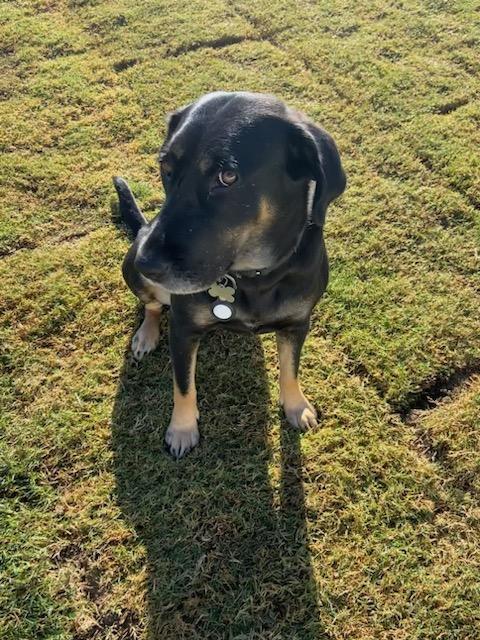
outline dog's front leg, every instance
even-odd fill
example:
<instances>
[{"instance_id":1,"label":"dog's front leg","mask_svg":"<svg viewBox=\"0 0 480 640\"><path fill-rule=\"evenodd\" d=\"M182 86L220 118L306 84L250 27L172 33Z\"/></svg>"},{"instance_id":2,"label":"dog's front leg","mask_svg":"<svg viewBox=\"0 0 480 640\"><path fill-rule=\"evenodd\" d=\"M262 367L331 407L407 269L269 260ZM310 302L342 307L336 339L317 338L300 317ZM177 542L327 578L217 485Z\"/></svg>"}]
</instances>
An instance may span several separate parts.
<instances>
[{"instance_id":1,"label":"dog's front leg","mask_svg":"<svg viewBox=\"0 0 480 640\"><path fill-rule=\"evenodd\" d=\"M150 302L145 304L145 313L143 322L135 334L133 338L131 347L134 358L139 361L147 354L151 352L157 347L160 336L160 330L159 326L162 306L159 302Z\"/></svg>"},{"instance_id":2,"label":"dog's front leg","mask_svg":"<svg viewBox=\"0 0 480 640\"><path fill-rule=\"evenodd\" d=\"M280 371L280 402L283 407L288 422L292 425L303 430L317 425L316 418L317 414L315 409L305 397L301 389L298 378L298 373L301 350L308 331L308 324L303 324L276 332Z\"/></svg>"},{"instance_id":3,"label":"dog's front leg","mask_svg":"<svg viewBox=\"0 0 480 640\"><path fill-rule=\"evenodd\" d=\"M197 396L195 382L195 371L196 359L199 343L199 335L187 332L184 328L176 326L172 316L170 327L170 351L173 368L174 390L174 406L170 424L166 433L165 440L171 454L179 459L199 443Z\"/></svg>"}]
</instances>

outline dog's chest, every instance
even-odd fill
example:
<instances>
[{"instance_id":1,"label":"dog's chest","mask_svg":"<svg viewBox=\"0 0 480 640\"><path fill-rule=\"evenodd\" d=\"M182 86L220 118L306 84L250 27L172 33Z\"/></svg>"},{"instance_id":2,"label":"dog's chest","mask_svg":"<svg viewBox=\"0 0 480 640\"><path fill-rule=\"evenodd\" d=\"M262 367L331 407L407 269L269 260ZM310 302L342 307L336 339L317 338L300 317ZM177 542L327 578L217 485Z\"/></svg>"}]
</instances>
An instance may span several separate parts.
<instances>
[{"instance_id":1,"label":"dog's chest","mask_svg":"<svg viewBox=\"0 0 480 640\"><path fill-rule=\"evenodd\" d=\"M261 294L249 295L246 292L240 291L235 304L235 319L245 325L245 327L251 330L260 330L264 326L270 326L300 317L304 316L306 312L305 305L305 301L299 296L288 296L280 289Z\"/></svg>"},{"instance_id":2,"label":"dog's chest","mask_svg":"<svg viewBox=\"0 0 480 640\"><path fill-rule=\"evenodd\" d=\"M208 324L216 324L232 330L239 331L267 332L286 324L302 321L307 317L315 301L305 292L296 292L288 291L281 287L265 292L251 291L246 291L239 287L236 292L234 300L231 306L233 313L231 318L225 321L218 321L213 314L213 301L211 300L204 306L200 314Z\"/></svg>"}]
</instances>

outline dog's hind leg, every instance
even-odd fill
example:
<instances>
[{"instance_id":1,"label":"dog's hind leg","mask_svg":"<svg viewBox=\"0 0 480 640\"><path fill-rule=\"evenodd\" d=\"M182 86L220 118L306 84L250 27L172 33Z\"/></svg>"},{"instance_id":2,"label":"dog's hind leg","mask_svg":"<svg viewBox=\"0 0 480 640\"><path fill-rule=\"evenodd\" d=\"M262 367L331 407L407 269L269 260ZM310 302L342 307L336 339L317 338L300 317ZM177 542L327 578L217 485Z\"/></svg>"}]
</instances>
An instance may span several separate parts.
<instances>
[{"instance_id":1,"label":"dog's hind leg","mask_svg":"<svg viewBox=\"0 0 480 640\"><path fill-rule=\"evenodd\" d=\"M158 344L160 335L159 324L162 307L161 304L155 301L146 303L144 320L132 339L132 353L136 360L140 360L146 355L154 350Z\"/></svg>"},{"instance_id":2,"label":"dog's hind leg","mask_svg":"<svg viewBox=\"0 0 480 640\"><path fill-rule=\"evenodd\" d=\"M280 371L280 402L283 407L288 422L293 426L303 430L317 425L317 414L315 409L305 397L301 389L298 378L298 371L301 351L308 329L308 324L276 332Z\"/></svg>"}]
</instances>

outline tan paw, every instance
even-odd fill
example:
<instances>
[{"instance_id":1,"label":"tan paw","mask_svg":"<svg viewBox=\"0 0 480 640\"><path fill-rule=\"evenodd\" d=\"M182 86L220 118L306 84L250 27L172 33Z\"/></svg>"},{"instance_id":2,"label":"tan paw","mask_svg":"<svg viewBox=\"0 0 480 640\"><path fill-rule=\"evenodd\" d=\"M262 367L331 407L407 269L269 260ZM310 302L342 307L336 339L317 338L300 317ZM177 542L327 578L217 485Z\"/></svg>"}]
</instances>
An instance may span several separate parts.
<instances>
[{"instance_id":1,"label":"tan paw","mask_svg":"<svg viewBox=\"0 0 480 640\"><path fill-rule=\"evenodd\" d=\"M131 348L133 355L136 360L140 360L146 355L154 350L158 345L160 334L158 324L144 321L133 337Z\"/></svg>"},{"instance_id":2,"label":"tan paw","mask_svg":"<svg viewBox=\"0 0 480 640\"><path fill-rule=\"evenodd\" d=\"M182 425L178 425L171 423L168 428L165 437L165 442L170 454L177 459L181 458L198 444L200 436L196 420L192 425L188 426Z\"/></svg>"},{"instance_id":3,"label":"tan paw","mask_svg":"<svg viewBox=\"0 0 480 640\"><path fill-rule=\"evenodd\" d=\"M317 425L317 413L315 409L307 399L303 398L299 403L292 406L283 405L284 410L287 421L293 426L303 431L309 428L315 428Z\"/></svg>"}]
</instances>

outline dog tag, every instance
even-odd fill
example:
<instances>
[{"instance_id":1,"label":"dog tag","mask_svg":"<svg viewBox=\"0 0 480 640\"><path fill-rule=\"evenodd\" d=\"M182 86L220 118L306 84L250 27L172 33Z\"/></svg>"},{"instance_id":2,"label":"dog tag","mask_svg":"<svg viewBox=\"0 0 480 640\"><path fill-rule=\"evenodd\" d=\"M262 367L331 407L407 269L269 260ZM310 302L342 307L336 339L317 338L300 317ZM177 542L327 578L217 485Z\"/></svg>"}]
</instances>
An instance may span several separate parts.
<instances>
[{"instance_id":1,"label":"dog tag","mask_svg":"<svg viewBox=\"0 0 480 640\"><path fill-rule=\"evenodd\" d=\"M212 308L212 312L214 316L218 319L222 321L227 321L231 319L234 315L234 311L232 305L227 302L217 302L219 301L213 303Z\"/></svg>"},{"instance_id":2,"label":"dog tag","mask_svg":"<svg viewBox=\"0 0 480 640\"><path fill-rule=\"evenodd\" d=\"M213 315L219 320L226 321L230 320L234 315L234 308L232 303L234 303L234 298L237 286L235 279L231 276L227 274L218 279L217 282L208 289L209 295L216 299L211 307Z\"/></svg>"},{"instance_id":3,"label":"dog tag","mask_svg":"<svg viewBox=\"0 0 480 640\"><path fill-rule=\"evenodd\" d=\"M209 295L220 300L232 303L234 302L234 298L235 290L233 287L227 286L221 283L215 283L208 291Z\"/></svg>"}]
</instances>

